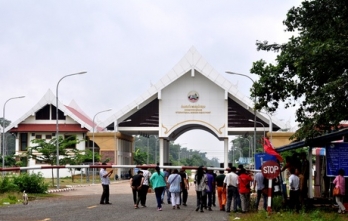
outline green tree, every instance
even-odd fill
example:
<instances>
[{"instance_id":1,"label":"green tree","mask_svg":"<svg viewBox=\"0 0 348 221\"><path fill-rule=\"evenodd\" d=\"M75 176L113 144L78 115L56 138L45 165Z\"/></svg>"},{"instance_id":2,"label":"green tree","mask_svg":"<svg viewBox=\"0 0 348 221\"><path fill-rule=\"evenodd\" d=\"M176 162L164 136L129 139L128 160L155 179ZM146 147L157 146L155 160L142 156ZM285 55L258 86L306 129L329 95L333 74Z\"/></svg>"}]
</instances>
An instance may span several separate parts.
<instances>
[{"instance_id":1,"label":"green tree","mask_svg":"<svg viewBox=\"0 0 348 221\"><path fill-rule=\"evenodd\" d=\"M93 162L93 153L92 151L88 149L84 150L73 149L69 149L68 151L67 149L67 156L61 159L60 162L61 164L68 165L66 164L73 165L81 165L87 162ZM72 182L74 182L74 177L76 170L80 172L81 168L69 168L69 173L70 171L71 175ZM100 154L99 153L95 153L94 156L94 162L99 162L101 158Z\"/></svg>"},{"instance_id":2,"label":"green tree","mask_svg":"<svg viewBox=\"0 0 348 221\"><path fill-rule=\"evenodd\" d=\"M256 43L258 50L278 52L275 62L267 64L265 60L254 61L251 71L261 77L253 86L251 95L258 98L256 109L266 108L270 112L277 110L281 102L285 103L286 108L293 106L298 108L296 112L296 119L299 123L300 129L295 133L294 138L301 139L315 137L325 132L329 132L337 129L340 121L348 119L348 71L348 5L346 0L308 0L302 2L300 6L291 8L288 12L286 19L283 23L286 27L285 31L294 33L287 43L281 44L274 43L270 44L266 41Z\"/></svg>"},{"instance_id":3,"label":"green tree","mask_svg":"<svg viewBox=\"0 0 348 221\"><path fill-rule=\"evenodd\" d=\"M46 140L44 139L34 139L33 141L32 139L33 146L28 147L28 151L27 152L28 158L30 158L52 165L56 165L57 161L57 150L56 145L57 139ZM69 148L73 146L74 146L80 142L82 142L75 137L77 136L72 136L65 139L64 139L60 136L58 140L59 145L58 148L59 156L63 158L58 158L61 165L62 159L69 157L69 152L74 148L68 149ZM52 185L54 186L53 168L52 171Z\"/></svg>"},{"instance_id":4,"label":"green tree","mask_svg":"<svg viewBox=\"0 0 348 221\"><path fill-rule=\"evenodd\" d=\"M133 159L135 164L138 165L146 164L147 157L147 153L143 151L140 149L136 149L135 153L134 151L133 154Z\"/></svg>"}]
</instances>

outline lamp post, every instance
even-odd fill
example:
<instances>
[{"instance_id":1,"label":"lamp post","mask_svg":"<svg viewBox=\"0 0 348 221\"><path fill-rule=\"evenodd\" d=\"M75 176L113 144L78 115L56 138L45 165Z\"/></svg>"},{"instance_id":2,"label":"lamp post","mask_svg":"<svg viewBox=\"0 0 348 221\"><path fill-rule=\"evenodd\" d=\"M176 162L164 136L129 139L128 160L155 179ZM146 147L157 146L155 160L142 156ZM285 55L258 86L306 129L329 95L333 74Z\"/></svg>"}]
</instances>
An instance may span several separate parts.
<instances>
[{"instance_id":1,"label":"lamp post","mask_svg":"<svg viewBox=\"0 0 348 221\"><path fill-rule=\"evenodd\" d=\"M15 99L23 98L26 96L21 96L17 97L14 97L10 98L4 103L3 108L2 129L3 127L2 142L2 168L6 167L5 166L5 108L8 101ZM4 171L2 174L4 175Z\"/></svg>"},{"instance_id":2,"label":"lamp post","mask_svg":"<svg viewBox=\"0 0 348 221\"><path fill-rule=\"evenodd\" d=\"M69 74L62 77L58 82L56 86L56 156L56 163L58 167L59 165L59 132L58 115L58 109L59 111L58 104L58 91L59 83L65 78L71 76L83 74L88 73L86 72L79 72L77 73ZM57 189L59 189L59 168L57 168Z\"/></svg>"},{"instance_id":3,"label":"lamp post","mask_svg":"<svg viewBox=\"0 0 348 221\"><path fill-rule=\"evenodd\" d=\"M269 129L270 133L271 132L270 136L271 134L270 140L272 144L272 139L273 129L273 125L271 116L266 112L261 112L264 113L269 117L270 124Z\"/></svg>"},{"instance_id":4,"label":"lamp post","mask_svg":"<svg viewBox=\"0 0 348 221\"><path fill-rule=\"evenodd\" d=\"M93 120L93 131L92 129L93 133L93 139L92 154L92 159L93 157L92 161L93 167L95 163L95 140L94 142L95 129L96 125L95 127L95 119L98 114L105 112L111 111L113 109L106 109L108 110L104 110L99 112L94 115ZM93 185L95 181L95 168L93 168Z\"/></svg>"},{"instance_id":5,"label":"lamp post","mask_svg":"<svg viewBox=\"0 0 348 221\"><path fill-rule=\"evenodd\" d=\"M262 123L258 121L254 121L250 119L249 120L250 122L254 122L255 124L255 122L261 124L263 127L264 128L264 132L263 136L264 138L263 137L264 143L265 145L265 128L264 124L262 124Z\"/></svg>"},{"instance_id":6,"label":"lamp post","mask_svg":"<svg viewBox=\"0 0 348 221\"><path fill-rule=\"evenodd\" d=\"M254 155L256 151L256 107L255 109L256 101L256 97L255 95L254 102L254 122L255 120L254 125ZM249 78L253 83L254 85L255 81L252 78L247 75L233 72L229 71L225 71L225 73L230 74L243 76Z\"/></svg>"}]
</instances>

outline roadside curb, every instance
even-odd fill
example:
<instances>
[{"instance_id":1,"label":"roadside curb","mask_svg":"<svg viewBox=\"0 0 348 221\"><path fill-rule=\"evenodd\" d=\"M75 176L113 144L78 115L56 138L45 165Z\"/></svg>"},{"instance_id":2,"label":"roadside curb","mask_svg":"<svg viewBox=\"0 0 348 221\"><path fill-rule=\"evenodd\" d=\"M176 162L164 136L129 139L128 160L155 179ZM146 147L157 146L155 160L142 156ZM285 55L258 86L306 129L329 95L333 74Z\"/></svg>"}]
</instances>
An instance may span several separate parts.
<instances>
[{"instance_id":1,"label":"roadside curb","mask_svg":"<svg viewBox=\"0 0 348 221\"><path fill-rule=\"evenodd\" d=\"M49 193L54 193L70 191L76 190L81 187L87 187L97 185L99 184L86 184L84 185L66 185L66 188L56 189L50 189L46 192ZM120 183L129 182L129 180L119 180L121 181L116 181L110 182L110 185L112 185Z\"/></svg>"}]
</instances>

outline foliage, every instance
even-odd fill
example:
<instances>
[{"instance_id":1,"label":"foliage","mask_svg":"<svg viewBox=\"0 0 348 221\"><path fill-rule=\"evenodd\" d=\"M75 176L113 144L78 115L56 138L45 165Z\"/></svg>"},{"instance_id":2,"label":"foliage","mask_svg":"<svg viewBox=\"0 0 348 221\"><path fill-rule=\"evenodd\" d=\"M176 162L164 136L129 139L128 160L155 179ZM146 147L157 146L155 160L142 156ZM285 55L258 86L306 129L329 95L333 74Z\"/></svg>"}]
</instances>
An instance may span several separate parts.
<instances>
[{"instance_id":1,"label":"foliage","mask_svg":"<svg viewBox=\"0 0 348 221\"><path fill-rule=\"evenodd\" d=\"M143 151L140 149L136 149L135 153L134 151L133 154L133 159L135 164L138 165L146 164L147 157L147 153Z\"/></svg>"},{"instance_id":2,"label":"foliage","mask_svg":"<svg viewBox=\"0 0 348 221\"><path fill-rule=\"evenodd\" d=\"M14 184L12 180L7 176L2 177L4 178L0 178L0 193L13 192L19 191L19 190L18 186Z\"/></svg>"},{"instance_id":3,"label":"foliage","mask_svg":"<svg viewBox=\"0 0 348 221\"><path fill-rule=\"evenodd\" d=\"M15 158L13 154L9 155L5 155L4 158L4 162L5 166L10 167L14 166L16 163L16 162ZM2 165L2 155L0 161Z\"/></svg>"},{"instance_id":4,"label":"foliage","mask_svg":"<svg viewBox=\"0 0 348 221\"><path fill-rule=\"evenodd\" d=\"M5 151L7 155L11 155L15 153L15 138L14 134L10 133L11 132L7 132L6 131L5 136L6 150L8 151ZM4 128L11 124L11 121L7 120L8 119L3 120L3 118L0 118L0 125L5 127ZM2 139L2 133L1 135L1 141ZM5 162L6 164L6 161Z\"/></svg>"},{"instance_id":5,"label":"foliage","mask_svg":"<svg viewBox=\"0 0 348 221\"><path fill-rule=\"evenodd\" d=\"M55 138L50 140L40 139L36 139L32 140L33 146L28 147L27 156L36 160L38 160L44 163L47 163L51 165L55 165L57 162L57 139ZM70 157L69 152L74 151L73 148L68 148L77 144L81 141L76 138L76 136L72 136L64 139L60 136L58 140L58 151L59 157L68 158ZM52 171L52 186L54 186L53 172L53 168ZM60 158L59 159L59 163L60 162L64 161Z\"/></svg>"},{"instance_id":6,"label":"foliage","mask_svg":"<svg viewBox=\"0 0 348 221\"><path fill-rule=\"evenodd\" d=\"M272 210L276 212L280 212L282 210L283 206L283 197L281 196L274 196L272 199Z\"/></svg>"},{"instance_id":7,"label":"foliage","mask_svg":"<svg viewBox=\"0 0 348 221\"><path fill-rule=\"evenodd\" d=\"M17 186L18 186L20 192L23 192L24 190L28 193L46 193L48 189L48 185L49 184L45 183L45 180L39 172L39 174L31 173L33 174L26 173L22 173L18 176L13 177L13 183Z\"/></svg>"},{"instance_id":8,"label":"foliage","mask_svg":"<svg viewBox=\"0 0 348 221\"><path fill-rule=\"evenodd\" d=\"M183 147L179 144L175 144L171 141L169 144L169 160L172 165L177 165L198 166L202 165L205 166L219 166L218 160L217 158L209 159L206 156L206 152L202 152L195 150L189 150L185 147ZM148 138L140 136L135 136L135 151L133 154L134 163L138 164L155 164L159 162L159 153L158 136L149 136Z\"/></svg>"},{"instance_id":9,"label":"foliage","mask_svg":"<svg viewBox=\"0 0 348 221\"><path fill-rule=\"evenodd\" d=\"M288 11L286 20L283 22L288 32L294 32L297 36L292 36L287 43L280 44L257 41L257 50L278 52L275 62L267 64L265 60L254 61L251 71L261 77L253 86L252 95L257 98L256 108L259 110L263 108L270 112L276 111L279 106L280 102L285 102L285 108L299 105L296 114L296 119L300 124L300 128L293 136L298 139L310 138L337 129L340 122L348 119L348 96L348 71L348 5L346 0L309 0L301 2L301 6L292 8Z\"/></svg>"}]
</instances>

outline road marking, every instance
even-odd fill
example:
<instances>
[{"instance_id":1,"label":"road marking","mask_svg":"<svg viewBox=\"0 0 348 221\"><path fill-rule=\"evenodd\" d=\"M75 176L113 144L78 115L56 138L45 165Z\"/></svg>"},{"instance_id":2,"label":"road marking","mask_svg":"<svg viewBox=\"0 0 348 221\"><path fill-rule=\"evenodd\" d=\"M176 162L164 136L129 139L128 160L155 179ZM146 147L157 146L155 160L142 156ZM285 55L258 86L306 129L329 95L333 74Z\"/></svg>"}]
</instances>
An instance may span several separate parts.
<instances>
[{"instance_id":1,"label":"road marking","mask_svg":"<svg viewBox=\"0 0 348 221\"><path fill-rule=\"evenodd\" d=\"M46 218L42 220L38 220L41 221L47 221L52 220L50 218Z\"/></svg>"},{"instance_id":2,"label":"road marking","mask_svg":"<svg viewBox=\"0 0 348 221\"><path fill-rule=\"evenodd\" d=\"M86 207L89 209L91 209L97 207L95 204L94 206Z\"/></svg>"}]
</instances>

